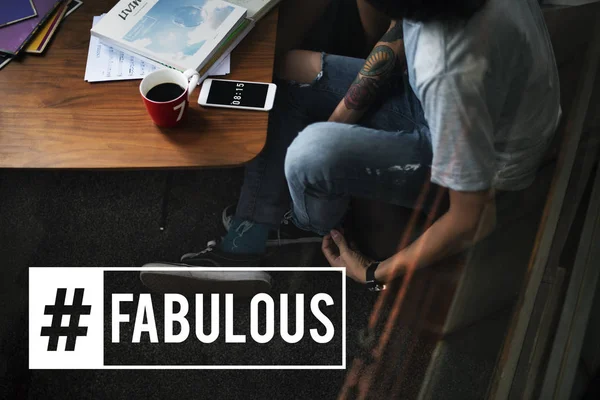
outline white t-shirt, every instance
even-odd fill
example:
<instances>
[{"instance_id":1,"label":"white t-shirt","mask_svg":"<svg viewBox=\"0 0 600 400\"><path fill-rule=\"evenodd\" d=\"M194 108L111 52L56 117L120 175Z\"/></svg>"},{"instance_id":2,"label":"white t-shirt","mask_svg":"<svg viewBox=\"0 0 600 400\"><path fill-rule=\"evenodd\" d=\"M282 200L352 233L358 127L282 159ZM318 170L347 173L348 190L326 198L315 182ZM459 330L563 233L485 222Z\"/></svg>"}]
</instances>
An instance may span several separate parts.
<instances>
[{"instance_id":1,"label":"white t-shirt","mask_svg":"<svg viewBox=\"0 0 600 400\"><path fill-rule=\"evenodd\" d=\"M456 23L417 23L405 20L403 28L410 83L421 103L431 132L433 152L431 181L454 190L465 191L485 190L493 187L502 190L517 190L525 188L532 183L543 156L551 141L561 115L559 81L555 58L541 9L536 0L488 0L485 6L468 21Z\"/></svg>"}]
</instances>

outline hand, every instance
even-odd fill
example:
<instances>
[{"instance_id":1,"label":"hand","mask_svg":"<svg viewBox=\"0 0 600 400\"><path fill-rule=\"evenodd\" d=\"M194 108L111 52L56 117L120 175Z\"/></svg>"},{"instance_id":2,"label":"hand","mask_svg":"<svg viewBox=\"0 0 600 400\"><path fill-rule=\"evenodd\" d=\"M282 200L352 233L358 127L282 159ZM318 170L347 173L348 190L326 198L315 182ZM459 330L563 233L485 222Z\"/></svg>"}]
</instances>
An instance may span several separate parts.
<instances>
[{"instance_id":1,"label":"hand","mask_svg":"<svg viewBox=\"0 0 600 400\"><path fill-rule=\"evenodd\" d=\"M336 230L332 230L330 235L324 237L322 246L322 250L327 260L332 267L341 267L346 268L347 275L359 283L366 283L366 269L372 262L359 252L351 248L342 234Z\"/></svg>"}]
</instances>

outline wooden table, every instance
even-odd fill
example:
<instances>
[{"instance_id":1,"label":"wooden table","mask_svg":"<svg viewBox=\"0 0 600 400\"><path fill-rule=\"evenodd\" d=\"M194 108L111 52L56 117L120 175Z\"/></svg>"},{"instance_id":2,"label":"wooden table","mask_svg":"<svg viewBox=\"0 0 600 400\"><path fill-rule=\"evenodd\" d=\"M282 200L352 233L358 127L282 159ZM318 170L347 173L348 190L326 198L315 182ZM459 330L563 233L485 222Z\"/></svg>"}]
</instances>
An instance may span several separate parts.
<instances>
[{"instance_id":1,"label":"wooden table","mask_svg":"<svg viewBox=\"0 0 600 400\"><path fill-rule=\"evenodd\" d=\"M138 88L140 80L90 83L84 81L92 17L107 12L117 1L88 0L62 23L43 56L28 54L19 61L15 60L0 71L0 168L85 168L95 169L118 168L167 168L229 166L239 165L253 159L263 148L266 137L268 113L264 112L203 108L197 104L199 86L192 94L186 120L179 128L163 129L154 125L145 110ZM277 9L265 16L232 53L231 73L225 79L271 82L272 78L277 24Z\"/></svg>"}]
</instances>

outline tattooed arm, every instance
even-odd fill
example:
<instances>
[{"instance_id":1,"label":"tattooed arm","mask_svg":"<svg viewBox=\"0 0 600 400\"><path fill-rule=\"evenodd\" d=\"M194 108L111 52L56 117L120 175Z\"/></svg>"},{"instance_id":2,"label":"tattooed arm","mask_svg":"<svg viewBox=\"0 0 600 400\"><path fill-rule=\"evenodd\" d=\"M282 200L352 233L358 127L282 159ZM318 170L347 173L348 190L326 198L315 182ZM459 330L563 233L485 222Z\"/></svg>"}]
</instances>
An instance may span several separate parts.
<instances>
[{"instance_id":1,"label":"tattooed arm","mask_svg":"<svg viewBox=\"0 0 600 400\"><path fill-rule=\"evenodd\" d=\"M397 68L397 64L405 62L404 44L402 38L402 21L392 21L390 27L375 46L366 60L363 67L349 89L346 95L334 111L329 120L344 123L355 123L361 118L371 105L381 94L382 88L388 81L393 72Z\"/></svg>"}]
</instances>

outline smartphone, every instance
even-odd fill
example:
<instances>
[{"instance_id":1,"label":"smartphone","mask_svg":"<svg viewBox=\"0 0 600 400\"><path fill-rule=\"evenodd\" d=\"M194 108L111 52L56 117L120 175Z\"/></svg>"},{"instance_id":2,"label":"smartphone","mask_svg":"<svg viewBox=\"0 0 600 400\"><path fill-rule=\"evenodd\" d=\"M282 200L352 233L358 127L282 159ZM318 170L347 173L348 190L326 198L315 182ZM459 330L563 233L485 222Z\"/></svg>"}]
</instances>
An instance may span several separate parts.
<instances>
[{"instance_id":1,"label":"smartphone","mask_svg":"<svg viewBox=\"0 0 600 400\"><path fill-rule=\"evenodd\" d=\"M204 81L199 96L198 103L204 106L251 110L268 111L272 109L276 91L276 85L272 83L267 83L214 79L209 78Z\"/></svg>"}]
</instances>

